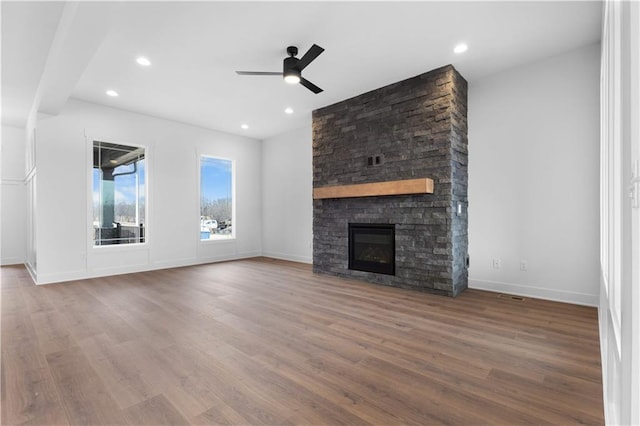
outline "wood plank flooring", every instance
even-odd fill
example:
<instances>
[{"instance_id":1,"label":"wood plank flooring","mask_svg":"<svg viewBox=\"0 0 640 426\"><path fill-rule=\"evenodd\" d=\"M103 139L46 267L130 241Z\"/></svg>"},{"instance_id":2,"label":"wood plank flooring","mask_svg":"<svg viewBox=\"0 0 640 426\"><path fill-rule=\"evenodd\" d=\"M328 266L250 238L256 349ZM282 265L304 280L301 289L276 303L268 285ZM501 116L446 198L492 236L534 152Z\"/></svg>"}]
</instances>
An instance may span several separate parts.
<instances>
[{"instance_id":1,"label":"wood plank flooring","mask_svg":"<svg viewBox=\"0 0 640 426\"><path fill-rule=\"evenodd\" d=\"M313 274L309 265L259 258L41 286L33 285L24 267L2 267L2 324L1 419L3 425L172 424L365 425L422 424L604 424L596 309L533 299L518 301L471 289L454 299Z\"/></svg>"}]
</instances>

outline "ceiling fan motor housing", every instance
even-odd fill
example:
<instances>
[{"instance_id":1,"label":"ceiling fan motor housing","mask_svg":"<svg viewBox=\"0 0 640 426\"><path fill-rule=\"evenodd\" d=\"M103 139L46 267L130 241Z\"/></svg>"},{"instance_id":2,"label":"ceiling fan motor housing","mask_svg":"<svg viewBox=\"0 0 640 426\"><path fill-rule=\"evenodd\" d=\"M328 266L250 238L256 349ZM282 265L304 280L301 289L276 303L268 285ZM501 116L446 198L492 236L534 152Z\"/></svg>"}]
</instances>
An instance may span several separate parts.
<instances>
[{"instance_id":1,"label":"ceiling fan motor housing","mask_svg":"<svg viewBox=\"0 0 640 426\"><path fill-rule=\"evenodd\" d=\"M289 57L284 59L283 64L283 77L292 76L296 76L301 79L301 72L296 66L299 60L294 57Z\"/></svg>"}]
</instances>

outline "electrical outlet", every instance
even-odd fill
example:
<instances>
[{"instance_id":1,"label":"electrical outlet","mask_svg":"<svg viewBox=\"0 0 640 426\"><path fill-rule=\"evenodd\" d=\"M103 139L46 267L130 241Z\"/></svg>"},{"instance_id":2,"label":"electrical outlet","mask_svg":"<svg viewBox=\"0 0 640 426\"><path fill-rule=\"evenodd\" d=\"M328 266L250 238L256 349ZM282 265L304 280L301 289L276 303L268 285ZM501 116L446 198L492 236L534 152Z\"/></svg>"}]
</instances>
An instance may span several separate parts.
<instances>
[{"instance_id":1,"label":"electrical outlet","mask_svg":"<svg viewBox=\"0 0 640 426\"><path fill-rule=\"evenodd\" d=\"M520 263L520 270L523 271L527 271L528 269L528 262L525 260L521 260Z\"/></svg>"},{"instance_id":2,"label":"electrical outlet","mask_svg":"<svg viewBox=\"0 0 640 426\"><path fill-rule=\"evenodd\" d=\"M497 258L494 258L492 262L492 265L493 269L501 269L501 259Z\"/></svg>"}]
</instances>

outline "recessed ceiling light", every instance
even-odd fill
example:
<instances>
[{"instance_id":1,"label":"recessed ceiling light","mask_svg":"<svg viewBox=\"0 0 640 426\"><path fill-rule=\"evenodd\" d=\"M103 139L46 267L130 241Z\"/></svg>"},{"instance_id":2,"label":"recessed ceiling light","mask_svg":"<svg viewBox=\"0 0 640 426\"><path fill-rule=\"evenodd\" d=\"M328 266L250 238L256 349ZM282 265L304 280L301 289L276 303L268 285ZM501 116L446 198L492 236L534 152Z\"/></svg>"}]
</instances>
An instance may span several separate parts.
<instances>
[{"instance_id":1,"label":"recessed ceiling light","mask_svg":"<svg viewBox=\"0 0 640 426\"><path fill-rule=\"evenodd\" d=\"M246 124L242 124L241 127L241 128L245 130L249 128L250 127Z\"/></svg>"},{"instance_id":2,"label":"recessed ceiling light","mask_svg":"<svg viewBox=\"0 0 640 426\"><path fill-rule=\"evenodd\" d=\"M468 47L465 43L458 43L454 48L454 53L459 54L464 52L467 51Z\"/></svg>"},{"instance_id":3,"label":"recessed ceiling light","mask_svg":"<svg viewBox=\"0 0 640 426\"><path fill-rule=\"evenodd\" d=\"M108 90L107 89L106 93L108 96L115 97L116 97L120 95L114 90L110 90L112 89Z\"/></svg>"},{"instance_id":4,"label":"recessed ceiling light","mask_svg":"<svg viewBox=\"0 0 640 426\"><path fill-rule=\"evenodd\" d=\"M136 59L136 61L139 65L144 66L150 66L151 64L150 60L148 58L144 57L141 56Z\"/></svg>"},{"instance_id":5,"label":"recessed ceiling light","mask_svg":"<svg viewBox=\"0 0 640 426\"><path fill-rule=\"evenodd\" d=\"M283 111L287 114L293 114L294 110L290 107L288 107Z\"/></svg>"}]
</instances>

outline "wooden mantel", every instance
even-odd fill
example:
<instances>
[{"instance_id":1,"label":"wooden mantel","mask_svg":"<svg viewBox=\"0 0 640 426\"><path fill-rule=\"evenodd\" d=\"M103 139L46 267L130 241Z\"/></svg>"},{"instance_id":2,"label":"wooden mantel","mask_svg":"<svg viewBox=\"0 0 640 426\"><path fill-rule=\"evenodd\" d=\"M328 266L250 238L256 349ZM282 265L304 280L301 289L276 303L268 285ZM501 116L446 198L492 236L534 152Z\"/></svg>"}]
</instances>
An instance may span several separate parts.
<instances>
[{"instance_id":1,"label":"wooden mantel","mask_svg":"<svg viewBox=\"0 0 640 426\"><path fill-rule=\"evenodd\" d=\"M313 199L343 198L381 196L394 195L421 194L429 194L433 193L434 187L434 183L432 179L428 178L388 181L383 182L332 186L314 188L313 193Z\"/></svg>"}]
</instances>

